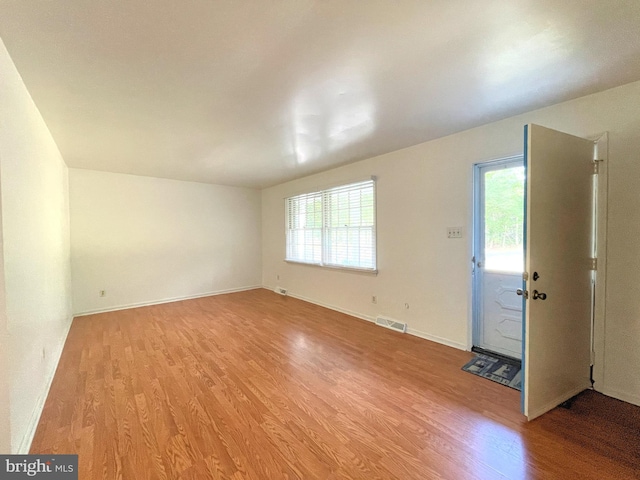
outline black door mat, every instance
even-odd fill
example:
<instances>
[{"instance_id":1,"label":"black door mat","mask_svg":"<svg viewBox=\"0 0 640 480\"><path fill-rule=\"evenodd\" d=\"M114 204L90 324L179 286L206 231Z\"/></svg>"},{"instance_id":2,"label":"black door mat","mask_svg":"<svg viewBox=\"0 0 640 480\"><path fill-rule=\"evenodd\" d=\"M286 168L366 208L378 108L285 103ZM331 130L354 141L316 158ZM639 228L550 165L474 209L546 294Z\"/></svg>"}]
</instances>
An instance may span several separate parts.
<instances>
[{"instance_id":1,"label":"black door mat","mask_svg":"<svg viewBox=\"0 0 640 480\"><path fill-rule=\"evenodd\" d=\"M522 390L521 367L521 363L517 361L493 357L485 354L479 354L462 367L462 370L480 376L517 390Z\"/></svg>"}]
</instances>

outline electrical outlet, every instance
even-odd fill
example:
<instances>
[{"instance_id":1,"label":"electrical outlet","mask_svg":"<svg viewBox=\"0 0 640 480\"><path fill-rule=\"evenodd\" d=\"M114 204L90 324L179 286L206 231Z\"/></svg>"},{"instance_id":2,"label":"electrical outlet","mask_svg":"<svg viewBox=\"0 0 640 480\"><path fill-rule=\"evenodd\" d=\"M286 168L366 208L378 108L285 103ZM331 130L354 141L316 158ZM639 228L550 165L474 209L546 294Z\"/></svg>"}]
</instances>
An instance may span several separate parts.
<instances>
[{"instance_id":1,"label":"electrical outlet","mask_svg":"<svg viewBox=\"0 0 640 480\"><path fill-rule=\"evenodd\" d=\"M463 228L461 227L447 227L447 238L462 238L462 232Z\"/></svg>"},{"instance_id":2,"label":"electrical outlet","mask_svg":"<svg viewBox=\"0 0 640 480\"><path fill-rule=\"evenodd\" d=\"M374 304L377 304L377 296L375 295L374 294L371 298L371 302Z\"/></svg>"},{"instance_id":3,"label":"electrical outlet","mask_svg":"<svg viewBox=\"0 0 640 480\"><path fill-rule=\"evenodd\" d=\"M104 290L100 290L99 292L99 296L101 297L105 297L106 295L106 291Z\"/></svg>"}]
</instances>

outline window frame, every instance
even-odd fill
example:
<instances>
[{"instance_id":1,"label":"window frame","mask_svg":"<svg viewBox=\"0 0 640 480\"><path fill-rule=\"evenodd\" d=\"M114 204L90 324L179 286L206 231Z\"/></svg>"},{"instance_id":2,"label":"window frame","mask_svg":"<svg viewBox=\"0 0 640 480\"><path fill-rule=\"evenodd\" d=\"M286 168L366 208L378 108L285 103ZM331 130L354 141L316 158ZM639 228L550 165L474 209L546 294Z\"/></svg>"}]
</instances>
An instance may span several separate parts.
<instances>
[{"instance_id":1,"label":"window frame","mask_svg":"<svg viewBox=\"0 0 640 480\"><path fill-rule=\"evenodd\" d=\"M289 196L284 199L285 221L285 262L290 263L361 273L377 274L377 185L376 178L372 176L365 179L343 183L320 189L311 190L307 192ZM336 228L327 225L331 212L335 215L335 211L328 202L332 195L371 188L373 195L372 205L373 215L372 225L368 226L358 225L348 225L348 229L371 229L371 255L373 266L369 267L357 265L347 265L331 262L329 256L338 254L336 250L330 250L330 244L335 242L329 239L331 232L335 232ZM321 214L319 259L314 255L301 255L309 260L290 255L291 251L296 246L290 243L290 234L292 230L292 212L296 207L289 203L295 200L306 200L315 198L319 198L321 202L320 210ZM298 229L302 231L310 231L317 230L317 227ZM310 243L306 246L314 249L317 245ZM362 211L363 206L359 204L359 215ZM361 245L358 245L358 253L362 251Z\"/></svg>"}]
</instances>

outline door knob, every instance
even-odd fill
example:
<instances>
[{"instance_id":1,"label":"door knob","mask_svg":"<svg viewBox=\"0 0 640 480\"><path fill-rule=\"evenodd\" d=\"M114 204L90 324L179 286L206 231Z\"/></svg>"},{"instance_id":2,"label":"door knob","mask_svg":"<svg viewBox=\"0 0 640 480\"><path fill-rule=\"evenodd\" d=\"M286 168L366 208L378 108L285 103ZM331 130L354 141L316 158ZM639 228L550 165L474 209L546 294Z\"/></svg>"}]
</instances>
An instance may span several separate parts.
<instances>
[{"instance_id":1,"label":"door knob","mask_svg":"<svg viewBox=\"0 0 640 480\"><path fill-rule=\"evenodd\" d=\"M526 290L521 289L517 289L516 292L517 295L522 296L526 299L528 299L529 295L529 292Z\"/></svg>"},{"instance_id":2,"label":"door knob","mask_svg":"<svg viewBox=\"0 0 640 480\"><path fill-rule=\"evenodd\" d=\"M538 290L534 290L533 293L532 299L534 300L539 299L541 300L545 300L547 297L546 293L542 293L537 291Z\"/></svg>"}]
</instances>

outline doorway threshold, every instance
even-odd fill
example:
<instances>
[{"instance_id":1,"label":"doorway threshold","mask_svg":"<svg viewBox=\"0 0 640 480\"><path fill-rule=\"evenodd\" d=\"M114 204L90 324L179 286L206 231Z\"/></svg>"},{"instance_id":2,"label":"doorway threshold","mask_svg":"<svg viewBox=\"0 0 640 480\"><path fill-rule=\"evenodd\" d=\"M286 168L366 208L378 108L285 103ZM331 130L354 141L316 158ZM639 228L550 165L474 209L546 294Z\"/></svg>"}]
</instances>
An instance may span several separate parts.
<instances>
[{"instance_id":1,"label":"doorway threshold","mask_svg":"<svg viewBox=\"0 0 640 480\"><path fill-rule=\"evenodd\" d=\"M514 365L521 366L521 360L516 358L512 357L496 352L490 350L475 346L473 346L471 351L478 354L490 356L501 360L507 363Z\"/></svg>"}]
</instances>

